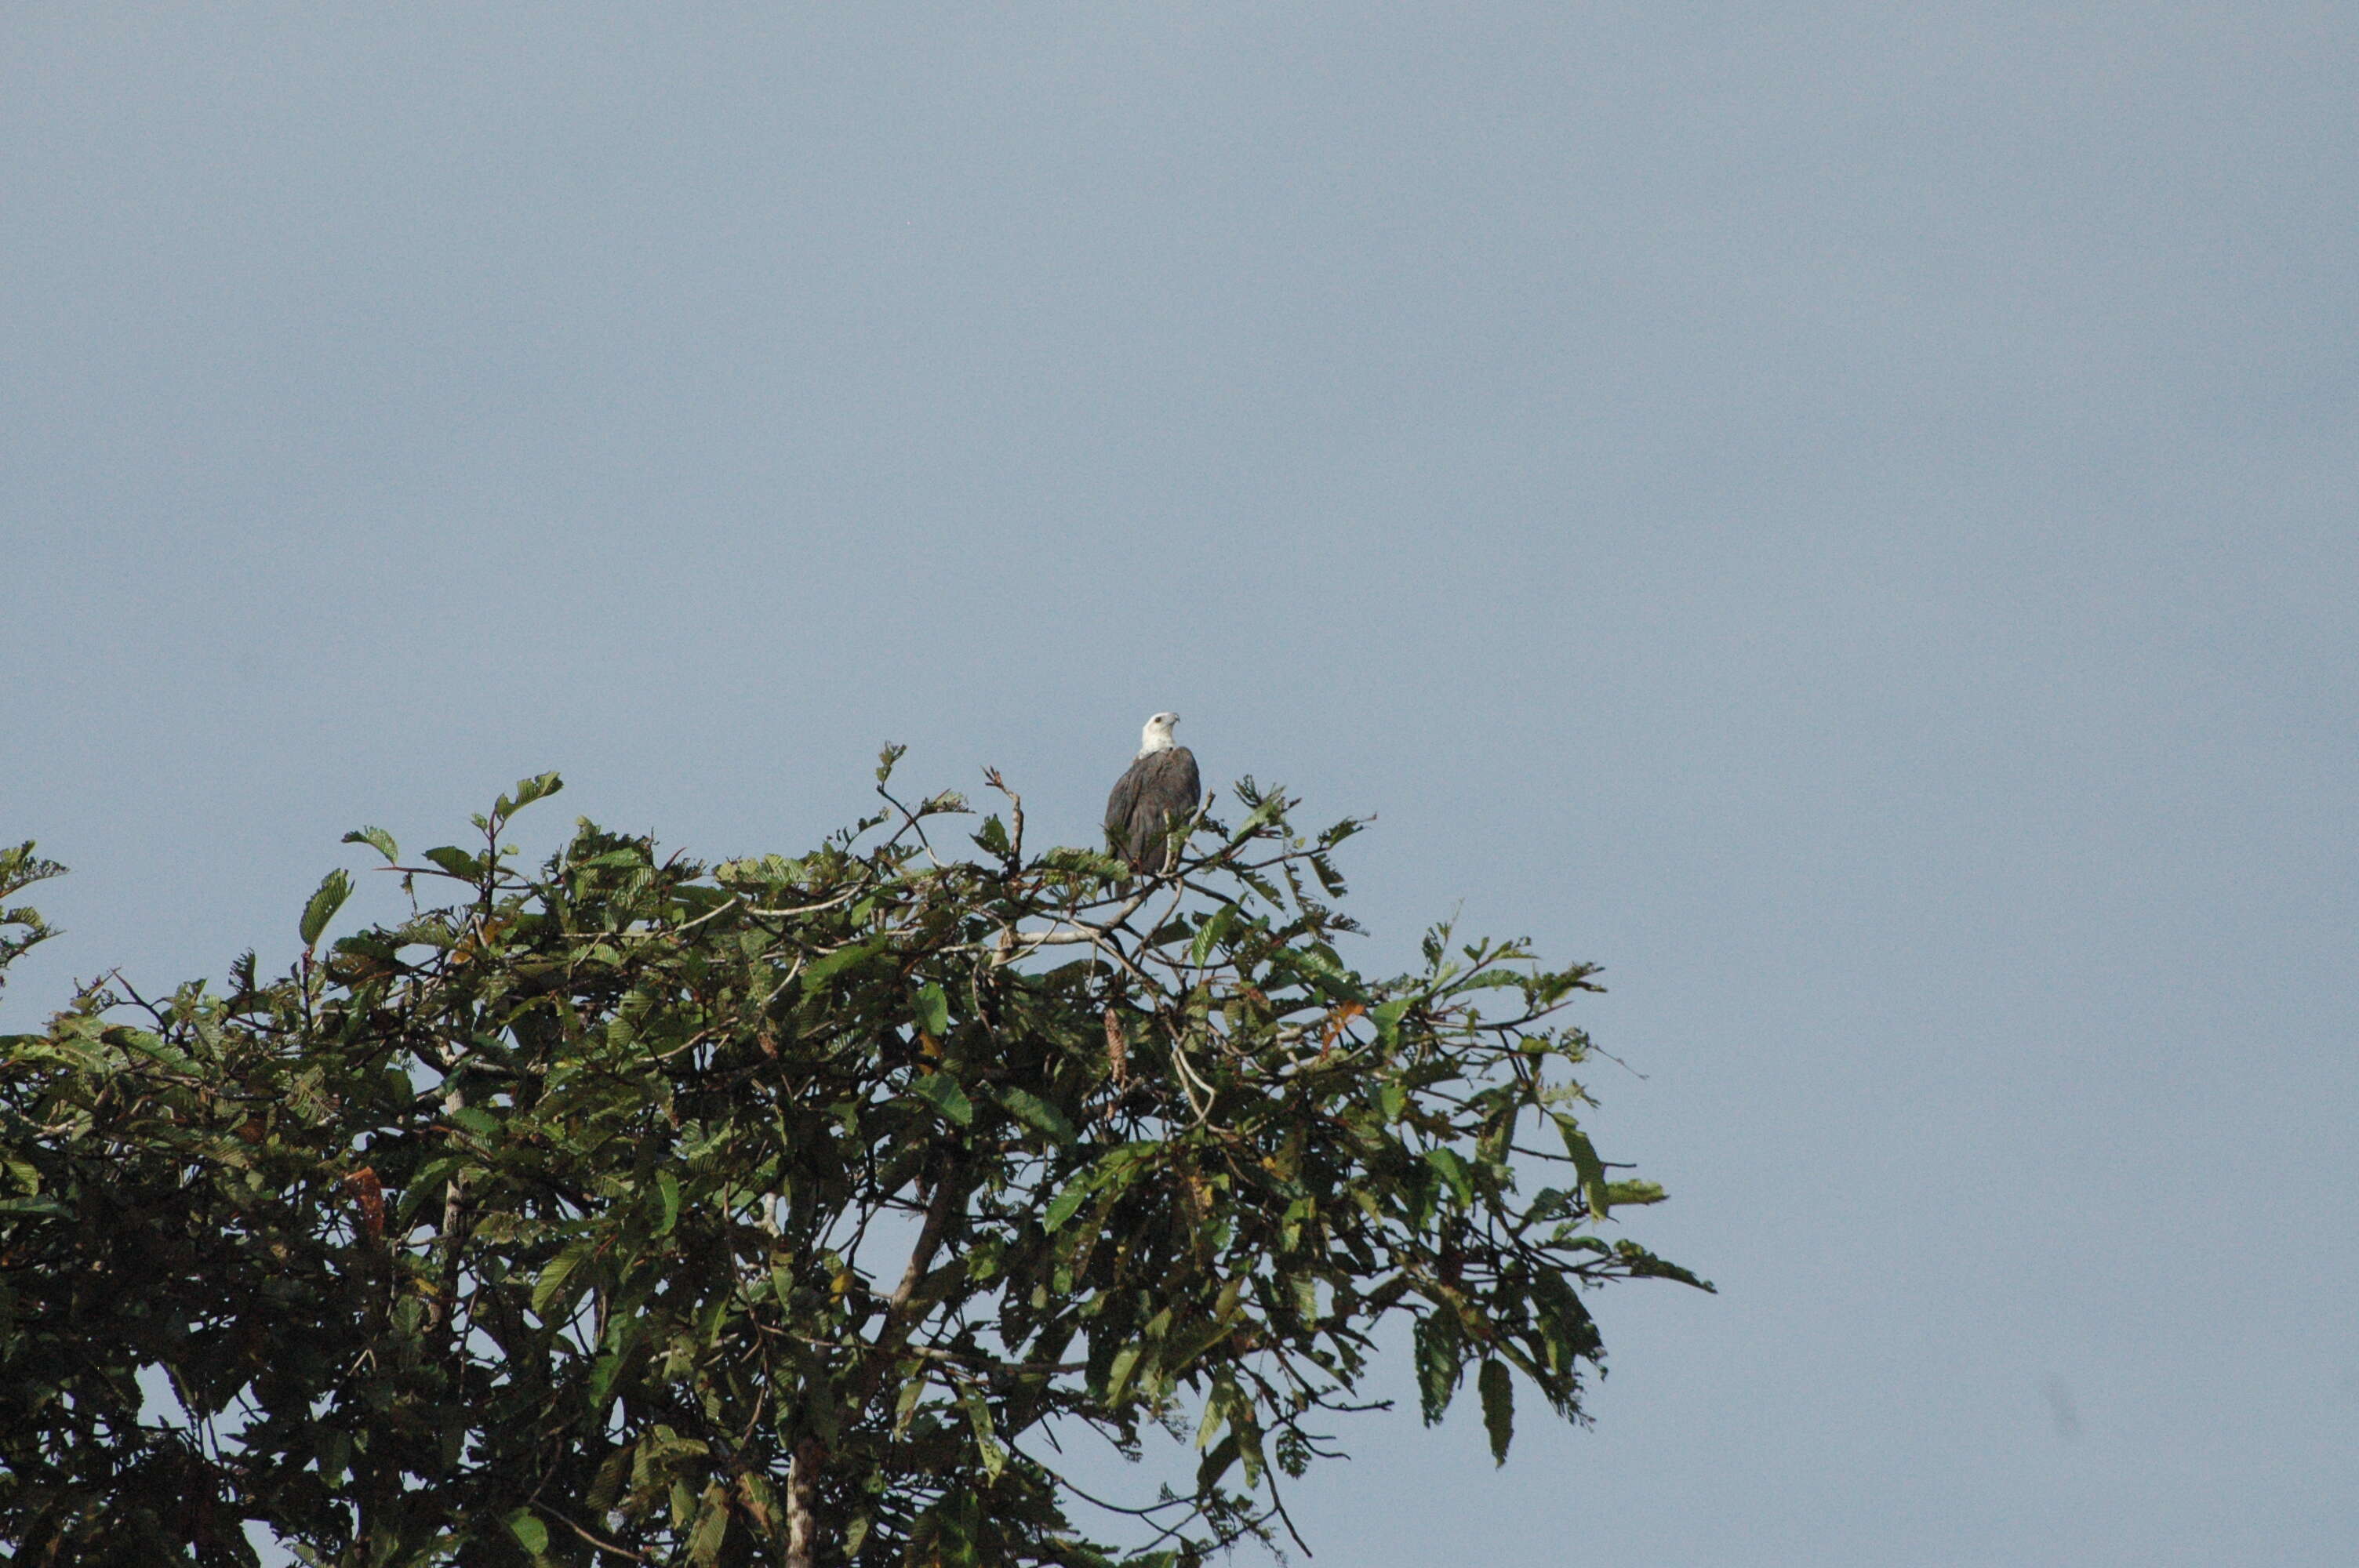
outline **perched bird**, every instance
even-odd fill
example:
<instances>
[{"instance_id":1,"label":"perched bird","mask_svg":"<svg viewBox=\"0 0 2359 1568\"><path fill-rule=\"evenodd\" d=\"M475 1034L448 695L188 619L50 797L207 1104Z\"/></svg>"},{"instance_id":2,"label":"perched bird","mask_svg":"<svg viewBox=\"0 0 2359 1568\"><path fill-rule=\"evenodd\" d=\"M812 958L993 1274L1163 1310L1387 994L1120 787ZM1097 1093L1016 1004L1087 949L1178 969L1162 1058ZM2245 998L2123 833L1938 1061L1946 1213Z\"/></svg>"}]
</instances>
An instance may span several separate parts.
<instances>
[{"instance_id":1,"label":"perched bird","mask_svg":"<svg viewBox=\"0 0 2359 1568\"><path fill-rule=\"evenodd\" d=\"M1169 830L1191 817L1201 799L1200 772L1190 751L1175 743L1171 730L1180 716L1162 711L1152 716L1143 728L1141 751L1110 794L1103 827L1114 854L1126 860L1135 872L1167 871L1178 850L1166 839Z\"/></svg>"}]
</instances>

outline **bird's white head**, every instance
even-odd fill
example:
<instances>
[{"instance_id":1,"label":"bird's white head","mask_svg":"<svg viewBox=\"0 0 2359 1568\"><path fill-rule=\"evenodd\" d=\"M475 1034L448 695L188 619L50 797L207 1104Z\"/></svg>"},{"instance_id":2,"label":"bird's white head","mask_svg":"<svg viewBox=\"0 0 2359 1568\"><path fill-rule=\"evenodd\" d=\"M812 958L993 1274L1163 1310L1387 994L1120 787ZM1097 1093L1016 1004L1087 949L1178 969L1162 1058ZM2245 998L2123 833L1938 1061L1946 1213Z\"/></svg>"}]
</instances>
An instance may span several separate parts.
<instances>
[{"instance_id":1,"label":"bird's white head","mask_svg":"<svg viewBox=\"0 0 2359 1568\"><path fill-rule=\"evenodd\" d=\"M1151 717L1143 727L1140 756L1173 748L1176 743L1172 733L1173 728L1180 720L1180 716L1172 712L1158 712Z\"/></svg>"}]
</instances>

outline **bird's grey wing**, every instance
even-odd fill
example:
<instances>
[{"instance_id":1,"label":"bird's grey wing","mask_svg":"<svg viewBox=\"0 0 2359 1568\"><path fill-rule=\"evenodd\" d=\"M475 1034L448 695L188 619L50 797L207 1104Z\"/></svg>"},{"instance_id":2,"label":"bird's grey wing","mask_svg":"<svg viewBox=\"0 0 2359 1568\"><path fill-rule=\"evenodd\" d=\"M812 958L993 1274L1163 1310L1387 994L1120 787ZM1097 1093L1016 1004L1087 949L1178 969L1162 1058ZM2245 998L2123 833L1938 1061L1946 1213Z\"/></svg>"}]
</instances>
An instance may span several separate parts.
<instances>
[{"instance_id":1,"label":"bird's grey wing","mask_svg":"<svg viewBox=\"0 0 2359 1568\"><path fill-rule=\"evenodd\" d=\"M1192 754L1184 748L1172 748L1143 760L1144 768L1132 837L1157 870L1168 869L1177 856L1167 841L1169 834L1193 813L1201 787Z\"/></svg>"},{"instance_id":2,"label":"bird's grey wing","mask_svg":"<svg viewBox=\"0 0 2359 1568\"><path fill-rule=\"evenodd\" d=\"M1108 799L1103 827L1116 852L1126 856L1130 853L1134 832L1134 822L1145 773L1145 758L1134 762L1114 784Z\"/></svg>"},{"instance_id":3,"label":"bird's grey wing","mask_svg":"<svg viewBox=\"0 0 2359 1568\"><path fill-rule=\"evenodd\" d=\"M1199 770L1191 751L1181 746L1174 749L1175 794L1183 798L1182 815L1192 815L1202 798Z\"/></svg>"}]
</instances>

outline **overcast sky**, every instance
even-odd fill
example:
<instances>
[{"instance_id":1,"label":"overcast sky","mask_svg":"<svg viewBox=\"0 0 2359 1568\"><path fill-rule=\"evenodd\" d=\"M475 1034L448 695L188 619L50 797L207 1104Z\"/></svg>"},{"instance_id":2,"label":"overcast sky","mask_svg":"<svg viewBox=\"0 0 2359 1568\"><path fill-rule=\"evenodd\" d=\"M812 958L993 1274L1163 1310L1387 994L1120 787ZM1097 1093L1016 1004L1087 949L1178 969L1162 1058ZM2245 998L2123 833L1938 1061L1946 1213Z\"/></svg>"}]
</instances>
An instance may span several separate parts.
<instances>
[{"instance_id":1,"label":"overcast sky","mask_svg":"<svg viewBox=\"0 0 2359 1568\"><path fill-rule=\"evenodd\" d=\"M80 975L218 976L245 945L285 961L302 900L362 822L431 845L520 774L559 768L570 789L525 820L545 847L579 811L708 855L800 849L862 810L878 744L906 741L912 786L972 788L991 763L1026 793L1037 833L1084 840L1149 711L1174 708L1213 786L1247 773L1380 824L1348 849L1367 968L1394 968L1437 916L1605 964L1598 1141L1674 1195L1627 1228L1722 1287L1627 1286L1595 1299L1614 1359L1589 1431L1526 1429L1497 1472L1472 1411L1430 1433L1408 1411L1366 1421L1296 1511L1322 1563L2343 1565L2359 1559L2359 1178L2353 820L2359 655L2359 11L2347 5L1258 6L116 6L16 3L0 22L1 827L75 868L37 901L69 930L9 987L0 1028L34 1029Z\"/></svg>"}]
</instances>

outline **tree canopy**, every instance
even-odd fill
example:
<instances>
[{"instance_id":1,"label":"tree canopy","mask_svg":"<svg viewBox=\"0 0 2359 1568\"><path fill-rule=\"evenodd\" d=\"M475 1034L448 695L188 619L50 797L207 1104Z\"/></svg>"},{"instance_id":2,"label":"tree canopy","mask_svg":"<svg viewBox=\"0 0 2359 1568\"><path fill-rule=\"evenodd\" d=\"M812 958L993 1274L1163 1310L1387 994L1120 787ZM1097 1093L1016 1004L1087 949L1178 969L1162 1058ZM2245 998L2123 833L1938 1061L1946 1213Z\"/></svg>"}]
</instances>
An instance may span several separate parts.
<instances>
[{"instance_id":1,"label":"tree canopy","mask_svg":"<svg viewBox=\"0 0 2359 1568\"><path fill-rule=\"evenodd\" d=\"M475 822L474 839L409 858L380 829L355 832L408 892L409 914L330 940L353 880L332 871L299 916L300 959L266 980L250 953L226 979L153 995L110 976L37 1033L0 1037L0 1540L24 1563L254 1563L249 1520L315 1563L1178 1564L1247 1538L1282 1539L1287 1481L1337 1450L1386 1318L1409 1319L1423 1418L1438 1422L1469 1379L1497 1458L1530 1404L1574 1420L1603 1346L1582 1292L1614 1278L1695 1278L1612 1230L1609 1214L1662 1193L1610 1173L1583 1128L1586 1035L1560 1019L1595 971L1540 963L1526 945L1429 933L1413 972L1375 979L1344 961L1334 850L1360 824L1299 835L1284 793L1237 785L1234 827L1200 813L1171 874L1140 879L1097 849L1027 849L1021 801L1008 791L957 855L940 842L965 802L894 796L889 748L877 773L882 810L804 854L700 862L586 822L536 871L507 845L509 819L560 782L527 779ZM1071 1468L1093 1442L1136 1458L1149 1484L1114 1497ZM56 869L27 846L0 857L0 899ZM0 964L48 933L29 909L0 911Z\"/></svg>"}]
</instances>

